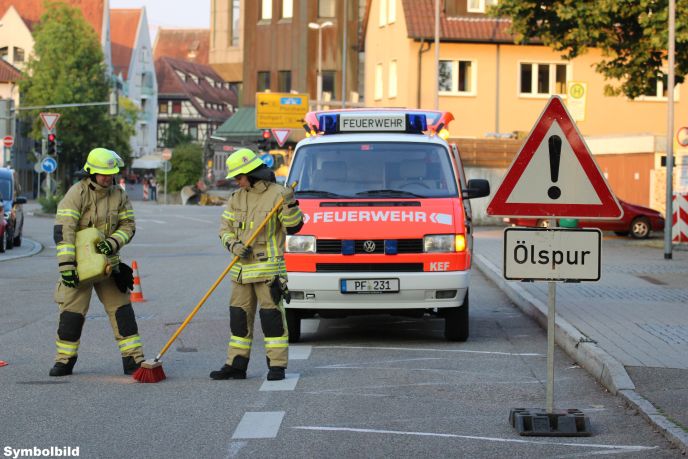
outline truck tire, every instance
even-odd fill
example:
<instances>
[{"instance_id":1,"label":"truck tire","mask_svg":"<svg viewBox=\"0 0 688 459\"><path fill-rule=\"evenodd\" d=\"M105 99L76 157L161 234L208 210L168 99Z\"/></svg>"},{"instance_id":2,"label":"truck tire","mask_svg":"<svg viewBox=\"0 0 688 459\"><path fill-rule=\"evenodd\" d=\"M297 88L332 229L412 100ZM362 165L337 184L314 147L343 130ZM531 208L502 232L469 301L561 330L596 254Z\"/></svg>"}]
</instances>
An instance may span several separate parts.
<instances>
[{"instance_id":1,"label":"truck tire","mask_svg":"<svg viewBox=\"0 0 688 459\"><path fill-rule=\"evenodd\" d=\"M300 338L301 330L301 317L299 311L295 309L290 308L286 308L286 318L290 343L294 343L299 342Z\"/></svg>"},{"instance_id":2,"label":"truck tire","mask_svg":"<svg viewBox=\"0 0 688 459\"><path fill-rule=\"evenodd\" d=\"M14 243L14 237L12 229L10 226L7 226L5 230L5 248L9 250L13 248L14 246L13 241Z\"/></svg>"},{"instance_id":3,"label":"truck tire","mask_svg":"<svg viewBox=\"0 0 688 459\"><path fill-rule=\"evenodd\" d=\"M6 232L3 232L2 236L0 236L0 253L4 253L5 252L5 248Z\"/></svg>"},{"instance_id":4,"label":"truck tire","mask_svg":"<svg viewBox=\"0 0 688 459\"><path fill-rule=\"evenodd\" d=\"M22 239L21 235L14 237L13 242L14 247L20 247L21 245Z\"/></svg>"},{"instance_id":5,"label":"truck tire","mask_svg":"<svg viewBox=\"0 0 688 459\"><path fill-rule=\"evenodd\" d=\"M455 308L449 308L445 310L445 337L447 341L464 342L469 338L469 297L467 291L463 305Z\"/></svg>"}]
</instances>

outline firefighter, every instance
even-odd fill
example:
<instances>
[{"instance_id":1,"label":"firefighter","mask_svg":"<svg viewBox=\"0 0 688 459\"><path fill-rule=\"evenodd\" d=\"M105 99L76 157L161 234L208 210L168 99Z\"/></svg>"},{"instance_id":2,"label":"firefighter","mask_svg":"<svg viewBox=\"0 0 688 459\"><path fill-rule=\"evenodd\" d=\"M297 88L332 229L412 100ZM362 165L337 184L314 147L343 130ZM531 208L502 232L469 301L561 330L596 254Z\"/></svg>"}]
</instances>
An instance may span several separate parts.
<instances>
[{"instance_id":1,"label":"firefighter","mask_svg":"<svg viewBox=\"0 0 688 459\"><path fill-rule=\"evenodd\" d=\"M223 245L239 259L230 271L232 290L229 307L231 336L229 341L226 362L220 370L211 372L210 377L215 380L234 379L245 379L251 350L254 320L258 303L268 366L267 380L284 380L288 359L288 332L282 299L289 303L289 297L286 285L287 277L283 256L286 234L296 234L303 226L302 215L292 189L277 184L273 173L254 152L248 149L241 149L230 155L226 162L228 173L226 178L234 178L240 188L231 195L222 216L219 236ZM284 199L283 205L272 217L249 248L245 243L282 196Z\"/></svg>"},{"instance_id":2,"label":"firefighter","mask_svg":"<svg viewBox=\"0 0 688 459\"><path fill-rule=\"evenodd\" d=\"M118 251L133 238L135 231L134 212L125 191L114 183L114 179L123 163L120 157L113 151L103 148L95 148L89 153L84 169L88 175L72 186L58 205L54 229L54 240L56 244L59 270L62 279L56 287L55 300L59 307L59 323L57 333L55 364L49 372L50 376L63 376L70 375L76 362L82 328L89 305L93 288L103 304L110 321L122 358L124 374L132 374L144 359L142 344L128 291L134 286L131 268L119 261ZM76 263L75 233L89 227L95 227L104 234L106 238L96 244L98 251L107 256L112 270L112 275L99 282L80 283Z\"/></svg>"}]
</instances>

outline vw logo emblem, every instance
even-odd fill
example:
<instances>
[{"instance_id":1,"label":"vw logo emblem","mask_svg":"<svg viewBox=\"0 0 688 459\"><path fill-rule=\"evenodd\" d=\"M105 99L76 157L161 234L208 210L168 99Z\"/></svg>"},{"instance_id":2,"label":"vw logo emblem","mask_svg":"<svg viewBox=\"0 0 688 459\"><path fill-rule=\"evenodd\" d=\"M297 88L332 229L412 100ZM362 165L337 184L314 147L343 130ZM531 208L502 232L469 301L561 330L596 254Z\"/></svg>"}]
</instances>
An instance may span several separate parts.
<instances>
[{"instance_id":1,"label":"vw logo emblem","mask_svg":"<svg viewBox=\"0 0 688 459\"><path fill-rule=\"evenodd\" d=\"M376 246L374 241L370 240L363 242L363 248L365 252L369 253L373 253L375 250Z\"/></svg>"}]
</instances>

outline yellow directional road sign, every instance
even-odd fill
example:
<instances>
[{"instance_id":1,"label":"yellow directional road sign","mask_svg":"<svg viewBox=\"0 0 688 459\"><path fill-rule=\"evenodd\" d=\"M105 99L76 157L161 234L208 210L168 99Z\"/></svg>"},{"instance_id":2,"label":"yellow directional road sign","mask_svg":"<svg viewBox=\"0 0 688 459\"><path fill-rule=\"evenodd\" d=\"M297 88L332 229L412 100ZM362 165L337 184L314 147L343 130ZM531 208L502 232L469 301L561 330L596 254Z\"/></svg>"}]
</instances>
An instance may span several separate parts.
<instances>
[{"instance_id":1,"label":"yellow directional road sign","mask_svg":"<svg viewBox=\"0 0 688 459\"><path fill-rule=\"evenodd\" d=\"M260 129L283 128L301 128L304 123L304 117L308 111L309 99L307 94L273 93L262 93L256 93L256 127Z\"/></svg>"}]
</instances>

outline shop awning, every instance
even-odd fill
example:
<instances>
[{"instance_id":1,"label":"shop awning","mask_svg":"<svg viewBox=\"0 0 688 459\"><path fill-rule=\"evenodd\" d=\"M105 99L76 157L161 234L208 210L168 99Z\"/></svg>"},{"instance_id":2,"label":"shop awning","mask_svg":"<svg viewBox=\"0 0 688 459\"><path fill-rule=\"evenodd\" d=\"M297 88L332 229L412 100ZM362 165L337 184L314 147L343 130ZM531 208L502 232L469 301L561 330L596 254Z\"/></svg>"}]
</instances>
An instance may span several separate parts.
<instances>
[{"instance_id":1,"label":"shop awning","mask_svg":"<svg viewBox=\"0 0 688 459\"><path fill-rule=\"evenodd\" d=\"M223 138L229 141L235 141L245 139L256 141L262 139L262 130L256 129L256 112L255 107L241 107L235 113L213 133L213 138Z\"/></svg>"}]
</instances>

